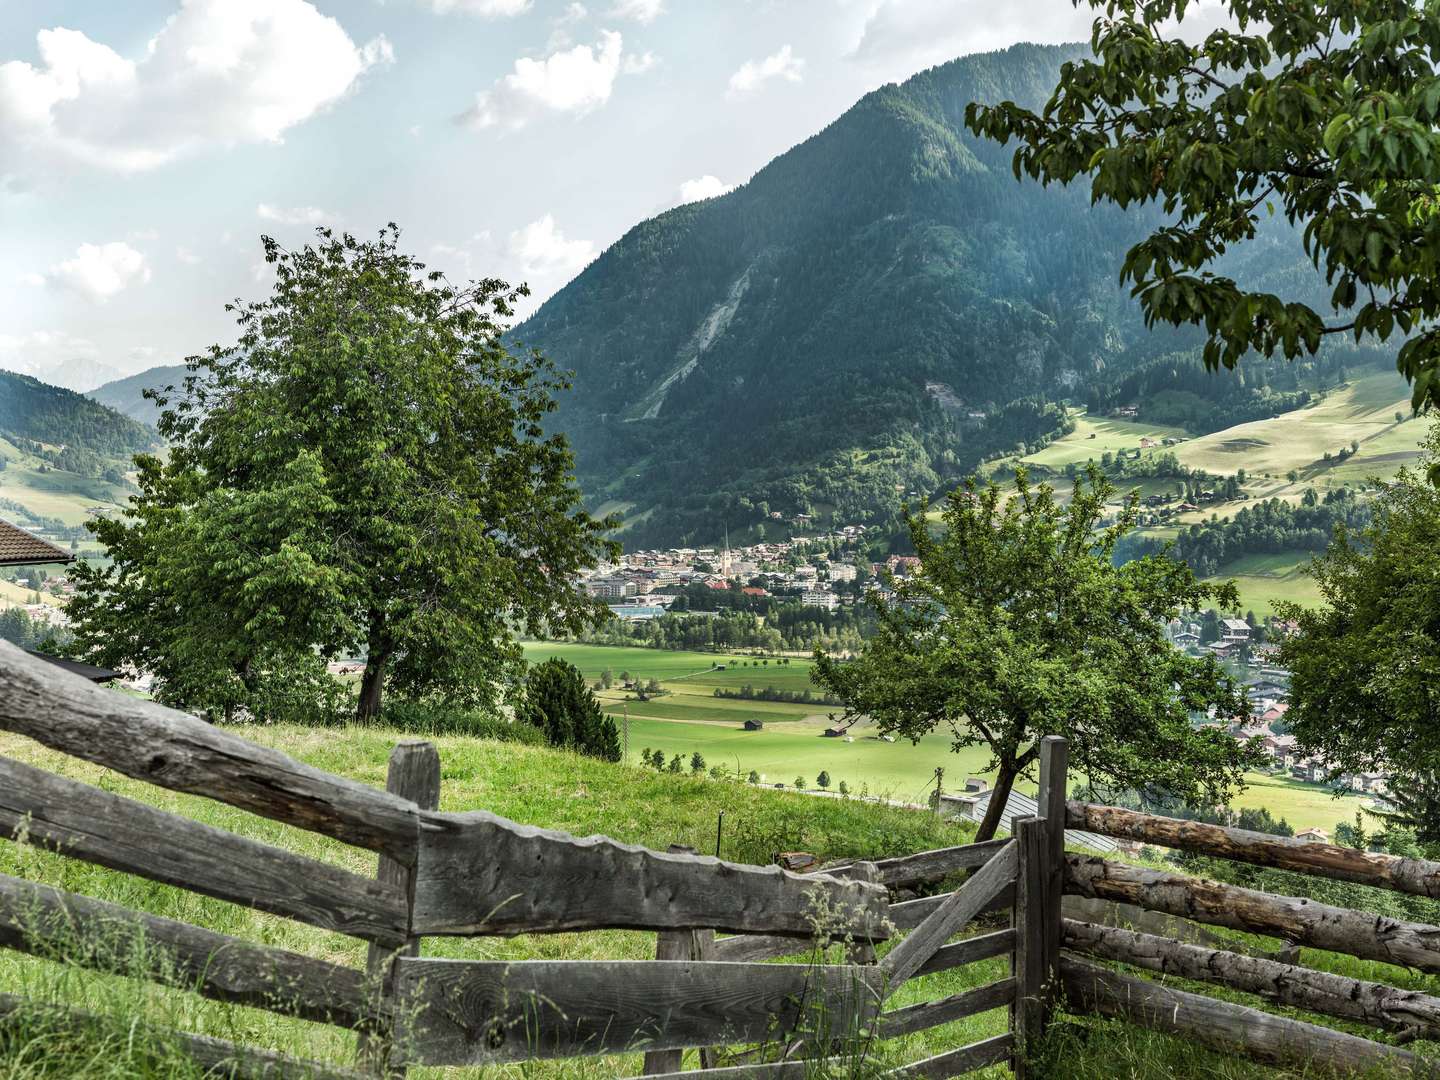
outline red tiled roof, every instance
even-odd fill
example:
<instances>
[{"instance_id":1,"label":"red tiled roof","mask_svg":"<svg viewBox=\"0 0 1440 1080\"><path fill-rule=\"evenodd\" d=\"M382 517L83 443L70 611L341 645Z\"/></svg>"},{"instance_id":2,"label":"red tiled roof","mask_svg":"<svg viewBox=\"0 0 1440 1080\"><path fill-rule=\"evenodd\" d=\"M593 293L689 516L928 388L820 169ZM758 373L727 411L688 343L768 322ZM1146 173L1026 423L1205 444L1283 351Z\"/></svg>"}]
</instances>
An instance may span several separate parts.
<instances>
[{"instance_id":1,"label":"red tiled roof","mask_svg":"<svg viewBox=\"0 0 1440 1080\"><path fill-rule=\"evenodd\" d=\"M33 565L72 561L73 557L69 552L10 523L0 520L0 566Z\"/></svg>"}]
</instances>

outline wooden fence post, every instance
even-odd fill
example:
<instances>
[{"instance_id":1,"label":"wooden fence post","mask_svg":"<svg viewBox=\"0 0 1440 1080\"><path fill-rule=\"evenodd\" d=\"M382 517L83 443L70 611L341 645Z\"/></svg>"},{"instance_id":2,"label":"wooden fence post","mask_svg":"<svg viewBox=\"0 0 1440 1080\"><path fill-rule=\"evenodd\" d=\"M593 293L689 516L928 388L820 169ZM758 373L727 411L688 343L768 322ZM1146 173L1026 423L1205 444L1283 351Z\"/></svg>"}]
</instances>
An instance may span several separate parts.
<instances>
[{"instance_id":1,"label":"wooden fence post","mask_svg":"<svg viewBox=\"0 0 1440 1080\"><path fill-rule=\"evenodd\" d=\"M1065 830L1067 810L1068 762L1068 742L1060 736L1047 736L1041 741L1038 802L1038 815L1042 820L1044 832L1041 915L1043 930L1042 944L1044 995L1041 1005L1041 1031L1046 1027L1060 992L1060 952L1062 936L1062 902L1065 872Z\"/></svg>"},{"instance_id":2,"label":"wooden fence post","mask_svg":"<svg viewBox=\"0 0 1440 1080\"><path fill-rule=\"evenodd\" d=\"M403 740L392 749L387 772L387 791L415 803L423 810L438 810L441 778L438 750L432 743L421 740ZM379 1075L404 1076L407 1070L403 1064L391 1064L394 1037L393 1016L387 1016L378 1029L361 1033L356 1053L362 1066ZM419 937L410 936L398 951L370 944L367 955L367 976L386 1006L394 1006L394 960L400 956L419 956ZM400 886L406 894L407 922L413 909L415 871L382 854L379 858L377 879Z\"/></svg>"},{"instance_id":3,"label":"wooden fence post","mask_svg":"<svg viewBox=\"0 0 1440 1080\"><path fill-rule=\"evenodd\" d=\"M670 930L657 932L656 960L697 960L706 943L696 939L699 932L692 930ZM678 1050L648 1051L644 1056L642 1075L647 1076L677 1072L681 1070L684 1051ZM686 845L671 844L667 850L672 853L695 854L695 848ZM710 931L708 943L713 950L714 934Z\"/></svg>"},{"instance_id":4,"label":"wooden fence post","mask_svg":"<svg viewBox=\"0 0 1440 1080\"><path fill-rule=\"evenodd\" d=\"M1016 992L1011 1007L1011 1028L1015 1039L1012 1065L1015 1076L1023 1079L1030 1076L1029 1061L1044 1030L1045 962L1044 876L1047 833L1044 820L1033 817L1017 817L1012 820L1012 834L1017 847L1017 863L1015 897L1012 918L1015 940L1011 966Z\"/></svg>"},{"instance_id":5,"label":"wooden fence post","mask_svg":"<svg viewBox=\"0 0 1440 1080\"><path fill-rule=\"evenodd\" d=\"M846 962L852 965L874 965L877 961L876 952L873 942L868 939L855 939L847 950ZM869 882L878 882L880 878L879 871L874 862L861 862L855 863L848 876L852 879Z\"/></svg>"}]
</instances>

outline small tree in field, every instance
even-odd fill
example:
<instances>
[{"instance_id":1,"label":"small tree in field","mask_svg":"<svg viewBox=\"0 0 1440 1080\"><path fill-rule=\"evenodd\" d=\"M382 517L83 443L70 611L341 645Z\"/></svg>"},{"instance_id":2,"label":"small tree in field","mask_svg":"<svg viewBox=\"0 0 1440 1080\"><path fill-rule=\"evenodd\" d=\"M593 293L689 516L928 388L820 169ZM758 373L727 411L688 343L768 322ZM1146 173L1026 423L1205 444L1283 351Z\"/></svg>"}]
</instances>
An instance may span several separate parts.
<instances>
[{"instance_id":1,"label":"small tree in field","mask_svg":"<svg viewBox=\"0 0 1440 1080\"><path fill-rule=\"evenodd\" d=\"M921 570L898 583L894 603L873 595L878 631L857 660L843 663L817 649L813 679L846 704L845 719L869 716L887 732L916 739L939 728L949 731L955 752L980 744L991 750L996 790L976 838L991 839L1015 781L1033 766L1042 735L1065 735L1076 770L1104 785L1166 792L1208 803L1222 802L1257 756L1220 730L1192 728L1191 718L1213 707L1221 719L1249 715L1245 693L1211 656L1193 660L1169 644L1163 623L1212 602L1234 609L1235 587L1201 584L1189 567L1162 554L1115 566L1114 545L1137 523L1139 494L1131 494L1111 526L1099 527L1114 489L1093 465L1076 483L1070 504L1062 507L1049 486L1032 487L1021 469L1009 498L993 483L981 489L973 479L945 500L940 535L932 534L924 503L906 518Z\"/></svg>"},{"instance_id":2,"label":"small tree in field","mask_svg":"<svg viewBox=\"0 0 1440 1080\"><path fill-rule=\"evenodd\" d=\"M703 756L698 750L692 753L690 761L690 769L693 775L698 775L704 771L706 766L705 760Z\"/></svg>"},{"instance_id":3,"label":"small tree in field","mask_svg":"<svg viewBox=\"0 0 1440 1080\"><path fill-rule=\"evenodd\" d=\"M798 790L804 790L806 785L803 777L797 776L794 782L794 787Z\"/></svg>"},{"instance_id":4,"label":"small tree in field","mask_svg":"<svg viewBox=\"0 0 1440 1080\"><path fill-rule=\"evenodd\" d=\"M585 754L611 761L620 761L621 753L618 731L613 719L603 714L593 693L586 685L578 669L566 661L553 657L532 668L526 681L523 701L517 709L517 719L530 723L544 731L551 746L573 748Z\"/></svg>"},{"instance_id":5,"label":"small tree in field","mask_svg":"<svg viewBox=\"0 0 1440 1080\"><path fill-rule=\"evenodd\" d=\"M671 759L668 765L668 772L675 774L680 774L683 770L683 765L681 755L677 753Z\"/></svg>"},{"instance_id":6,"label":"small tree in field","mask_svg":"<svg viewBox=\"0 0 1440 1080\"><path fill-rule=\"evenodd\" d=\"M848 796L849 792L848 784L843 780L841 780L838 785L838 791L841 796Z\"/></svg>"},{"instance_id":7,"label":"small tree in field","mask_svg":"<svg viewBox=\"0 0 1440 1080\"><path fill-rule=\"evenodd\" d=\"M760 776L756 770L751 770L747 777L747 783L752 784L760 784Z\"/></svg>"},{"instance_id":8,"label":"small tree in field","mask_svg":"<svg viewBox=\"0 0 1440 1080\"><path fill-rule=\"evenodd\" d=\"M817 777L816 782L816 786L822 790L828 789L831 782L831 778L828 771L821 771Z\"/></svg>"}]
</instances>

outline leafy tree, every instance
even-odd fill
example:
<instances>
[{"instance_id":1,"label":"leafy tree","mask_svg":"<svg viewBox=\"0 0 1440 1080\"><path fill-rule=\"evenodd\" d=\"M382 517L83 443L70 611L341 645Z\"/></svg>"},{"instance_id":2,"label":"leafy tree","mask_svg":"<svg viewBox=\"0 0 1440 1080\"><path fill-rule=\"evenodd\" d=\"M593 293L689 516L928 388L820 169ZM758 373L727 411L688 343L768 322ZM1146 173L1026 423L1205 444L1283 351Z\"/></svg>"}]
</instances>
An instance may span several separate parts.
<instances>
[{"instance_id":1,"label":"leafy tree","mask_svg":"<svg viewBox=\"0 0 1440 1080\"><path fill-rule=\"evenodd\" d=\"M247 674L268 657L334 656L362 648L367 657L356 713L361 721L378 717L386 685L414 697L438 695L459 703L491 705L524 671L514 633L577 632L605 617L604 606L575 587L576 571L619 552L581 505L567 444L541 427L565 382L537 352L517 357L504 344L504 323L522 292L493 279L457 287L399 250L399 230L391 224L368 242L320 228L314 243L292 252L263 237L265 257L276 273L273 293L263 301L230 305L240 330L235 344L189 358L184 390L158 422L171 447L168 460L138 457L139 489L127 516L92 524L116 563L78 572L85 626L77 630L90 658L110 666L127 662L158 671L172 700L206 705L244 695ZM127 615L125 623L104 616L107 603Z\"/></svg>"},{"instance_id":2,"label":"leafy tree","mask_svg":"<svg viewBox=\"0 0 1440 1080\"><path fill-rule=\"evenodd\" d=\"M1317 352L1325 338L1343 333L1386 340L1397 330L1408 337L1398 354L1399 369L1413 382L1413 407L1440 403L1440 291L1437 181L1440 177L1440 76L1434 65L1435 42L1440 39L1440 7L1401 0L1367 3L1278 0L1226 0L1239 31L1220 30L1191 45L1174 28L1187 14L1188 0L1086 0L1098 13L1092 41L1096 59L1066 63L1052 98L1039 113L1012 103L967 106L966 122L975 132L1000 140L1019 139L1013 169L1045 183L1089 177L1092 198L1123 206L1156 202L1170 219L1129 250L1120 273L1138 298L1148 321L1203 326L1206 365L1233 368L1248 351L1293 358ZM1317 305L1248 288L1216 270L1220 256L1263 243L1261 218L1276 209L1302 231L1303 245L1333 288L1328 305L1339 317L1327 320Z\"/></svg>"},{"instance_id":3,"label":"leafy tree","mask_svg":"<svg viewBox=\"0 0 1440 1080\"><path fill-rule=\"evenodd\" d=\"M697 775L703 772L705 768L705 760L702 754L698 750L693 752L690 761L690 769L693 774Z\"/></svg>"},{"instance_id":4,"label":"leafy tree","mask_svg":"<svg viewBox=\"0 0 1440 1080\"><path fill-rule=\"evenodd\" d=\"M607 666L601 674L600 681L604 689L610 689L613 684L614 678L612 670Z\"/></svg>"},{"instance_id":5,"label":"leafy tree","mask_svg":"<svg viewBox=\"0 0 1440 1080\"><path fill-rule=\"evenodd\" d=\"M849 790L847 782L843 780L841 780L838 785L838 793L843 796L848 796Z\"/></svg>"},{"instance_id":6,"label":"leafy tree","mask_svg":"<svg viewBox=\"0 0 1440 1080\"><path fill-rule=\"evenodd\" d=\"M662 749L656 749L646 763L649 764L658 771L662 771L665 767L666 761L665 755Z\"/></svg>"},{"instance_id":7,"label":"leafy tree","mask_svg":"<svg viewBox=\"0 0 1440 1080\"><path fill-rule=\"evenodd\" d=\"M1317 755L1338 772L1388 772L1397 822L1414 827L1424 843L1440 842L1440 627L1440 591L1435 554L1440 550L1440 492L1424 480L1423 471L1404 469L1376 499L1372 524L1356 533L1340 526L1330 549L1310 566L1324 602L1318 609L1279 604L1279 614L1296 622L1299 631L1280 642L1280 662L1292 670L1288 719L1301 749ZM1440 425L1438 421L1428 436L1419 470L1440 466Z\"/></svg>"},{"instance_id":8,"label":"leafy tree","mask_svg":"<svg viewBox=\"0 0 1440 1080\"><path fill-rule=\"evenodd\" d=\"M582 753L611 761L620 761L621 753L618 731L613 719L603 714L598 701L577 668L563 659L553 657L531 668L526 681L523 701L516 710L517 718L544 731L550 746L572 748Z\"/></svg>"},{"instance_id":9,"label":"leafy tree","mask_svg":"<svg viewBox=\"0 0 1440 1080\"><path fill-rule=\"evenodd\" d=\"M1191 717L1213 707L1221 718L1248 715L1245 694L1212 657L1192 659L1168 643L1163 624L1212 600L1235 606L1235 587L1201 583L1188 567L1161 554L1114 565L1114 545L1137 524L1139 493L1133 493L1106 528L1113 485L1093 466L1077 483L1069 506L1061 506L1049 485L1032 487L1023 468L1017 472L1011 497L993 483L981 488L973 478L945 499L940 535L931 534L925 503L906 517L921 571L898 584L894 602L873 596L880 629L857 660L843 663L817 649L814 679L846 702L845 719L869 715L885 731L916 739L942 726L950 731L955 752L978 744L990 748L996 793L976 835L991 838L1016 779L1032 767L1043 735L1066 736L1077 771L1106 786L1165 790L1177 796L1221 802L1255 757L1220 730L1192 728Z\"/></svg>"},{"instance_id":10,"label":"leafy tree","mask_svg":"<svg viewBox=\"0 0 1440 1080\"><path fill-rule=\"evenodd\" d=\"M683 768L681 755L677 753L670 760L668 767L668 773L678 774L682 772Z\"/></svg>"},{"instance_id":11,"label":"leafy tree","mask_svg":"<svg viewBox=\"0 0 1440 1080\"><path fill-rule=\"evenodd\" d=\"M804 790L805 786L805 781L803 777L797 776L794 782L794 787L798 790Z\"/></svg>"},{"instance_id":12,"label":"leafy tree","mask_svg":"<svg viewBox=\"0 0 1440 1080\"><path fill-rule=\"evenodd\" d=\"M827 771L821 771L817 777L816 784L821 790L825 790L829 788L831 782L831 778Z\"/></svg>"},{"instance_id":13,"label":"leafy tree","mask_svg":"<svg viewBox=\"0 0 1440 1080\"><path fill-rule=\"evenodd\" d=\"M758 784L760 781L760 776L756 770L751 770L747 777L747 783L752 784Z\"/></svg>"}]
</instances>

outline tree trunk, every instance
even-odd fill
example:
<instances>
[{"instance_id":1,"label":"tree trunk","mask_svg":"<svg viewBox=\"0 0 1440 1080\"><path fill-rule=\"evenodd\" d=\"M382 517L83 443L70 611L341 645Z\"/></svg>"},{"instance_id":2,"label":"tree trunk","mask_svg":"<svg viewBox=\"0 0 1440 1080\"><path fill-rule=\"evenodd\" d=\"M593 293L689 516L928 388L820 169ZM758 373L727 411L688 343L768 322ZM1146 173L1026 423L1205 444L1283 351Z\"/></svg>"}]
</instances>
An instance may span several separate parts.
<instances>
[{"instance_id":1,"label":"tree trunk","mask_svg":"<svg viewBox=\"0 0 1440 1080\"><path fill-rule=\"evenodd\" d=\"M1008 802L1014 783L1019 771L1018 764L1014 758L1000 760L994 788L985 814L977 831L974 842L982 842L993 838L999 826L1002 812Z\"/></svg>"},{"instance_id":2,"label":"tree trunk","mask_svg":"<svg viewBox=\"0 0 1440 1080\"><path fill-rule=\"evenodd\" d=\"M366 665L362 678L356 717L358 723L374 723L380 720L385 668L391 655L391 649L383 634L383 620L372 616Z\"/></svg>"}]
</instances>

